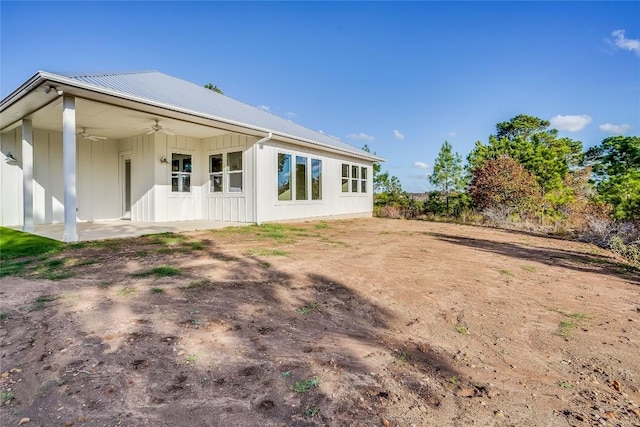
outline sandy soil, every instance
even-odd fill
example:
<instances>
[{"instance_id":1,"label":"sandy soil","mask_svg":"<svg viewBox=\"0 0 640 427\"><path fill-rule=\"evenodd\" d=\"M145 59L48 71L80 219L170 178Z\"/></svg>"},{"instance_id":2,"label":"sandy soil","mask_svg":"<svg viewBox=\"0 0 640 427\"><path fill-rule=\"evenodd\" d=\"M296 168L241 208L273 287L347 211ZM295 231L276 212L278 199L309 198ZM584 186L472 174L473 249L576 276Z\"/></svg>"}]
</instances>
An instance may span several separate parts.
<instances>
[{"instance_id":1,"label":"sandy soil","mask_svg":"<svg viewBox=\"0 0 640 427\"><path fill-rule=\"evenodd\" d=\"M447 426L451 425L530 426L604 425L640 426L640 274L596 246L486 228L399 220L367 219L297 224L264 232L251 228L84 244L54 257L66 261L28 270L19 278L3 277L0 296L1 426L53 426ZM181 269L176 276L132 276L160 265ZM70 277L54 281L37 278L46 277Z\"/></svg>"}]
</instances>

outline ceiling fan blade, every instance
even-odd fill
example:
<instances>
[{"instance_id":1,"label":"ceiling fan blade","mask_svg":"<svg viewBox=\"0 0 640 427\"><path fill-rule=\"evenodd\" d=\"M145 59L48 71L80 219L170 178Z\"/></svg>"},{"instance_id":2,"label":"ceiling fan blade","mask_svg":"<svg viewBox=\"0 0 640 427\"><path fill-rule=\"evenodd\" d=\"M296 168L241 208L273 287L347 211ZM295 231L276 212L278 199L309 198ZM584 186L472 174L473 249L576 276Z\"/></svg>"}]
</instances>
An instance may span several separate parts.
<instances>
[{"instance_id":1,"label":"ceiling fan blade","mask_svg":"<svg viewBox=\"0 0 640 427\"><path fill-rule=\"evenodd\" d=\"M93 135L95 136L91 136L97 140L105 140L109 138L101 136L97 136Z\"/></svg>"},{"instance_id":2,"label":"ceiling fan blade","mask_svg":"<svg viewBox=\"0 0 640 427\"><path fill-rule=\"evenodd\" d=\"M157 131L154 129L149 130L147 133L146 131L146 135L149 135L154 133Z\"/></svg>"},{"instance_id":3,"label":"ceiling fan blade","mask_svg":"<svg viewBox=\"0 0 640 427\"><path fill-rule=\"evenodd\" d=\"M161 129L158 131L168 135L174 136L175 134L172 132L168 130L164 129Z\"/></svg>"}]
</instances>

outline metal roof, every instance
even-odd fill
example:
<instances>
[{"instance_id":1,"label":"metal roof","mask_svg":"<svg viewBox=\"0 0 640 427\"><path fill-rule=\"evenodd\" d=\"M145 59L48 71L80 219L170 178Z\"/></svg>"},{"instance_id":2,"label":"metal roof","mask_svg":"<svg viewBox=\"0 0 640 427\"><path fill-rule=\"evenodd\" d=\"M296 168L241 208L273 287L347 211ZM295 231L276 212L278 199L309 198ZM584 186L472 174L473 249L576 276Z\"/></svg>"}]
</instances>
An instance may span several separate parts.
<instances>
[{"instance_id":1,"label":"metal roof","mask_svg":"<svg viewBox=\"0 0 640 427\"><path fill-rule=\"evenodd\" d=\"M196 115L253 129L261 130L315 145L349 153L375 161L380 161L384 159L335 138L307 128L258 108L246 104L193 83L156 71L139 71L135 72L101 73L55 73L45 72L47 78L59 77L64 81L71 81L79 83L84 87L88 86L100 92L117 93L123 97L138 101L145 101L171 108L186 110Z\"/></svg>"}]
</instances>

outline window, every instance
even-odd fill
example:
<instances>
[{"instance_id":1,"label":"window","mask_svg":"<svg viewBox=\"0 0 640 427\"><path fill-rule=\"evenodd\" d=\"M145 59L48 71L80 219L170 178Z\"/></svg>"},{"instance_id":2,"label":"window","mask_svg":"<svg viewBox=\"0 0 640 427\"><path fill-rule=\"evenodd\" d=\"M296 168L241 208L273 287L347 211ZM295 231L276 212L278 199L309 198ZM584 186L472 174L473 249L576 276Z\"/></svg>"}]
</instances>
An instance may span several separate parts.
<instances>
[{"instance_id":1,"label":"window","mask_svg":"<svg viewBox=\"0 0 640 427\"><path fill-rule=\"evenodd\" d=\"M243 154L241 150L237 152L214 154L209 156L210 192L215 193L241 193L243 190Z\"/></svg>"},{"instance_id":2,"label":"window","mask_svg":"<svg viewBox=\"0 0 640 427\"><path fill-rule=\"evenodd\" d=\"M366 193L367 191L367 175L368 169L365 167L361 167L361 191L362 193Z\"/></svg>"},{"instance_id":3,"label":"window","mask_svg":"<svg viewBox=\"0 0 640 427\"><path fill-rule=\"evenodd\" d=\"M312 200L322 200L322 161L318 159L311 159L311 190Z\"/></svg>"},{"instance_id":4,"label":"window","mask_svg":"<svg viewBox=\"0 0 640 427\"><path fill-rule=\"evenodd\" d=\"M359 167L357 166L352 166L352 179L351 183L352 183L351 187L351 191L354 192L358 192L359 182L358 178L359 176Z\"/></svg>"},{"instance_id":5,"label":"window","mask_svg":"<svg viewBox=\"0 0 640 427\"><path fill-rule=\"evenodd\" d=\"M227 153L227 157L228 183L228 192L243 192L243 187L242 183L243 179L243 172L242 151L237 152Z\"/></svg>"},{"instance_id":6,"label":"window","mask_svg":"<svg viewBox=\"0 0 640 427\"><path fill-rule=\"evenodd\" d=\"M322 160L302 156L295 156L291 154L278 153L278 200L283 201L289 201L294 200L299 201L318 200L322 200ZM295 161L295 170L294 167L294 159Z\"/></svg>"},{"instance_id":7,"label":"window","mask_svg":"<svg viewBox=\"0 0 640 427\"><path fill-rule=\"evenodd\" d=\"M307 158L305 157L296 156L296 200L308 200L307 193Z\"/></svg>"},{"instance_id":8,"label":"window","mask_svg":"<svg viewBox=\"0 0 640 427\"><path fill-rule=\"evenodd\" d=\"M350 169L348 164L342 164L342 192L349 192L349 173Z\"/></svg>"},{"instance_id":9,"label":"window","mask_svg":"<svg viewBox=\"0 0 640 427\"><path fill-rule=\"evenodd\" d=\"M210 182L210 191L216 193L223 193L223 154L213 154L215 155L210 155L209 160Z\"/></svg>"},{"instance_id":10,"label":"window","mask_svg":"<svg viewBox=\"0 0 640 427\"><path fill-rule=\"evenodd\" d=\"M292 200L291 187L291 154L278 153L278 200Z\"/></svg>"},{"instance_id":11,"label":"window","mask_svg":"<svg viewBox=\"0 0 640 427\"><path fill-rule=\"evenodd\" d=\"M341 171L341 191L344 193L368 193L368 167L343 163Z\"/></svg>"},{"instance_id":12,"label":"window","mask_svg":"<svg viewBox=\"0 0 640 427\"><path fill-rule=\"evenodd\" d=\"M190 181L192 169L192 156L186 154L172 153L172 174L171 178L172 186L172 192L190 192Z\"/></svg>"}]
</instances>

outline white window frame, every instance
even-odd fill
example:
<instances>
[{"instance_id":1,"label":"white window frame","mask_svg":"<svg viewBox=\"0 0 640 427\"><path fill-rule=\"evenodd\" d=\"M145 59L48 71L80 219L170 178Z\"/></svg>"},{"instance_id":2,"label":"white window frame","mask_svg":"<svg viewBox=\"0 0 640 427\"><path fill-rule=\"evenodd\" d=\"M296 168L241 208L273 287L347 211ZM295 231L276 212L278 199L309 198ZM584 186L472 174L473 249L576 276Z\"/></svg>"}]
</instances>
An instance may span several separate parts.
<instances>
[{"instance_id":1,"label":"white window frame","mask_svg":"<svg viewBox=\"0 0 640 427\"><path fill-rule=\"evenodd\" d=\"M371 172L370 167L362 164L344 161L340 161L340 182L340 196L352 196L363 195L369 193L371 188L369 184ZM343 176L343 167L346 166L348 171L348 176ZM344 189L345 181L346 180L346 192ZM363 171L366 171L366 177L364 177Z\"/></svg>"},{"instance_id":2,"label":"white window frame","mask_svg":"<svg viewBox=\"0 0 640 427\"><path fill-rule=\"evenodd\" d=\"M278 188L278 174L279 172L276 166L276 200L277 204L289 204L293 203L312 204L322 203L324 198L322 181L324 174L324 159L318 156L308 153L295 152L291 151L279 150L276 154L276 163L277 165L279 155L289 155L291 159L290 162L290 170L291 182L290 186L291 196L291 200L283 200L279 199ZM305 158L306 172L305 180L306 188L306 199L297 199L297 158ZM313 199L312 183L313 169L313 160L320 162L320 189L319 198Z\"/></svg>"},{"instance_id":3,"label":"white window frame","mask_svg":"<svg viewBox=\"0 0 640 427\"><path fill-rule=\"evenodd\" d=\"M191 189L193 185L192 183L194 162L194 157L193 153L178 152L170 152L171 156L170 183L171 191L171 195L191 195L192 193ZM185 156L189 156L191 163L191 171L188 172L180 169L180 168L176 171L173 170L174 155ZM187 191L181 190L183 181L183 177L189 176L189 190ZM178 190L176 191L173 190L173 180L175 176L178 180ZM184 162L178 159L183 168Z\"/></svg>"},{"instance_id":4,"label":"white window frame","mask_svg":"<svg viewBox=\"0 0 640 427\"><path fill-rule=\"evenodd\" d=\"M223 151L210 152L207 154L208 184L208 191L207 192L208 196L242 195L244 195L246 190L245 175L246 177L245 170L246 160L244 150L230 149L229 150ZM228 164L228 155L234 153L241 153L242 163L242 169L231 171ZM231 182L230 177L235 174L241 174L242 178L241 181L242 189L239 191L232 191L230 186ZM211 172L211 157L222 155L222 170L219 172ZM214 176L222 176L222 191L213 191L213 180Z\"/></svg>"}]
</instances>

